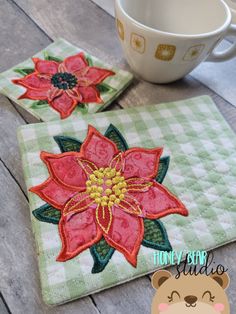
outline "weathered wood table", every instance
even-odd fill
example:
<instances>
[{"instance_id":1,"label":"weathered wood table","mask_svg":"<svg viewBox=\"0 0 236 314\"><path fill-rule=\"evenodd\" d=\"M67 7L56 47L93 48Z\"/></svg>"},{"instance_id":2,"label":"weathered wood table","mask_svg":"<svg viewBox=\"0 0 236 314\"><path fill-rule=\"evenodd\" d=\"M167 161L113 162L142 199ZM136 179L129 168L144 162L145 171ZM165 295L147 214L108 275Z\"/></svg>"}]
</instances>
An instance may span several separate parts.
<instances>
[{"instance_id":1,"label":"weathered wood table","mask_svg":"<svg viewBox=\"0 0 236 314\"><path fill-rule=\"evenodd\" d=\"M150 277L146 276L134 281L56 308L49 308L43 304L40 293L39 278L33 237L31 230L29 209L16 136L16 128L22 124L38 122L37 120L3 96L0 96L0 169L1 186L0 191L0 254L1 268L0 287L1 293L0 314L12 313L16 314L61 313L91 314L100 313L104 314L119 313L149 313L152 297L154 293L150 283ZM0 72L24 60L45 47L58 37L63 37L109 63L118 65L124 68L128 68L123 58L120 46L116 35L114 19L89 0L0 0ZM202 65L186 78L173 84L163 86L153 85L136 79L131 87L111 106L109 110L118 110L126 107L171 101L204 94L210 95L214 100L232 128L236 130L236 103L236 59L220 64L214 64L206 63ZM233 243L214 251L216 262L220 262L229 268L229 274L231 278L231 286L228 292L233 311L235 311L236 297L236 245ZM231 43L224 41L221 46L227 46Z\"/></svg>"}]
</instances>

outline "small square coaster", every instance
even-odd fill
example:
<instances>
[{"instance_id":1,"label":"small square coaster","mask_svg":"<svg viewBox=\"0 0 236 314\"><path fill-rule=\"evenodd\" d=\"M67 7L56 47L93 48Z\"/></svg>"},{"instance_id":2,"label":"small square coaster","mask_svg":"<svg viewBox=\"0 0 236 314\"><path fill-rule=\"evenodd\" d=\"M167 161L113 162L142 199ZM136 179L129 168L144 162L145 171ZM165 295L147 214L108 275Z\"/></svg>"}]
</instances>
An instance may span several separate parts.
<instances>
[{"instance_id":1,"label":"small square coaster","mask_svg":"<svg viewBox=\"0 0 236 314\"><path fill-rule=\"evenodd\" d=\"M37 118L44 121L48 121L60 119L77 118L82 114L95 113L103 110L122 93L132 80L132 74L115 67L110 67L101 61L69 43L63 39L58 39L42 51L38 53L31 59L27 60L0 74L0 92L11 99L29 112Z\"/></svg>"}]
</instances>

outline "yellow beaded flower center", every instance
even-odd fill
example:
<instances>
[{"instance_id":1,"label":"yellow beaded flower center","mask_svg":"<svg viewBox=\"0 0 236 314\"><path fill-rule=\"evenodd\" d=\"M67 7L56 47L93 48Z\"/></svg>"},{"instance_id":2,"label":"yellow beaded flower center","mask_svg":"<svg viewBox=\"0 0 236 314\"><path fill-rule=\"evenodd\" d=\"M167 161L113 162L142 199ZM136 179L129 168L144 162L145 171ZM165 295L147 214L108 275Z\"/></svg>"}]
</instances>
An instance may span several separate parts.
<instances>
[{"instance_id":1,"label":"yellow beaded flower center","mask_svg":"<svg viewBox=\"0 0 236 314\"><path fill-rule=\"evenodd\" d=\"M86 181L87 191L91 198L95 200L96 203L102 206L107 206L111 207L115 204L119 204L121 200L125 199L125 194L127 191L127 182L126 184L125 179L121 174L121 173L114 168L106 167L108 168L100 168L96 170L89 176L89 180Z\"/></svg>"}]
</instances>

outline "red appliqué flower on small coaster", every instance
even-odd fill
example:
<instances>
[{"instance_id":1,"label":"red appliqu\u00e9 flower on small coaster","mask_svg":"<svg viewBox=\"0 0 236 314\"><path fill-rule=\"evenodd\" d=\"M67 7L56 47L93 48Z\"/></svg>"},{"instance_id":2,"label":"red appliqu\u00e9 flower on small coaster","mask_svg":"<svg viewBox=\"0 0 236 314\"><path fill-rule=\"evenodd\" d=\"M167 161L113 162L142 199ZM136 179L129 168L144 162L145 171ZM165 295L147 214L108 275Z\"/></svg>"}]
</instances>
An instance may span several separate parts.
<instances>
[{"instance_id":1,"label":"red appliqu\u00e9 flower on small coaster","mask_svg":"<svg viewBox=\"0 0 236 314\"><path fill-rule=\"evenodd\" d=\"M160 159L162 152L162 148L147 149L141 148L133 148L129 149L125 140L117 129L111 125L104 136L90 125L87 136L83 143L71 138L60 136L55 138L63 153L59 154L52 154L45 152L41 152L41 158L48 168L50 176L45 182L29 189L48 203L32 213L40 220L59 224L59 231L62 243L62 249L56 261L64 262L78 255L89 247L95 262L93 272L98 272L104 269L115 249L123 254L129 263L136 267L138 254L141 244L150 247L162 250L172 250L166 231L159 219L170 214L188 215L188 211L182 203L161 184L168 169L169 157Z\"/></svg>"},{"instance_id":2,"label":"red appliqu\u00e9 flower on small coaster","mask_svg":"<svg viewBox=\"0 0 236 314\"><path fill-rule=\"evenodd\" d=\"M49 105L59 113L62 119L67 118L73 111L78 104L87 103L102 103L102 99L100 97L100 91L95 87L108 77L115 74L113 71L93 66L90 66L83 52L68 57L62 61L48 60L44 60L37 58L32 58L35 66L32 73L31 69L25 69L30 73L22 78L12 80L13 84L21 85L27 89L25 93L17 99L26 99L47 101ZM24 73L24 69L17 69L17 72Z\"/></svg>"}]
</instances>

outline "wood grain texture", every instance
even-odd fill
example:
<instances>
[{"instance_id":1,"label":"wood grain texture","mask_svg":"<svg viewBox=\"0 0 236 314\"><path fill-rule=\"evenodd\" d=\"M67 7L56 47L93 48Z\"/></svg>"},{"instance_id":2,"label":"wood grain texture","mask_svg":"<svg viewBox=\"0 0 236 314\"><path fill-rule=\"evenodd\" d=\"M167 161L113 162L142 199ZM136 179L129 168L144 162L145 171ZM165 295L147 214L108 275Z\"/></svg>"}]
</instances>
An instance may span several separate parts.
<instances>
[{"instance_id":1,"label":"wood grain texture","mask_svg":"<svg viewBox=\"0 0 236 314\"><path fill-rule=\"evenodd\" d=\"M203 63L192 72L191 75L223 97L223 98L236 107L236 58L228 61L218 63L206 62ZM217 50L218 51L223 51L229 48L232 44L225 40L221 44Z\"/></svg>"},{"instance_id":2,"label":"wood grain texture","mask_svg":"<svg viewBox=\"0 0 236 314\"><path fill-rule=\"evenodd\" d=\"M116 41L116 31L114 25L114 19L101 9L95 4L88 0L70 0L66 1L60 0L43 0L39 1L31 0L16 0L17 3L39 26L42 29L54 40L59 37L63 37L72 43L86 50L90 53L112 64L117 64L122 58L121 49L117 39Z\"/></svg>"},{"instance_id":3,"label":"wood grain texture","mask_svg":"<svg viewBox=\"0 0 236 314\"><path fill-rule=\"evenodd\" d=\"M0 313L3 314L9 314L9 312L6 306L3 301L2 297L0 297Z\"/></svg>"},{"instance_id":4,"label":"wood grain texture","mask_svg":"<svg viewBox=\"0 0 236 314\"><path fill-rule=\"evenodd\" d=\"M32 21L15 5L11 1L9 2L5 0L0 0L0 17L1 25L0 48L1 53L0 72L4 71L20 62L24 61L25 59L30 57L37 52L42 49L51 42L49 38L38 29Z\"/></svg>"},{"instance_id":5,"label":"wood grain texture","mask_svg":"<svg viewBox=\"0 0 236 314\"><path fill-rule=\"evenodd\" d=\"M150 279L146 276L128 283L103 291L98 294L92 295L95 301L99 310L103 314L112 314L110 313L119 314L129 313L131 314L135 313L137 314L150 313L151 303L155 292L151 285Z\"/></svg>"}]
</instances>

